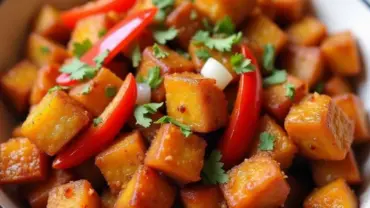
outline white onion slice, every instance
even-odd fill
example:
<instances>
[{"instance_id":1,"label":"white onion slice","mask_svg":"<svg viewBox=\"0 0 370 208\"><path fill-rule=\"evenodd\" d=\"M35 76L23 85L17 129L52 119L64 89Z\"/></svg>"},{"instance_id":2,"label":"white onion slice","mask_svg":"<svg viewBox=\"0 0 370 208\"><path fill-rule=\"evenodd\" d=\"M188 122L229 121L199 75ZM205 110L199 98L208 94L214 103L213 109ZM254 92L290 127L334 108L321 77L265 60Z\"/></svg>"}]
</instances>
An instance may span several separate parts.
<instances>
[{"instance_id":1,"label":"white onion slice","mask_svg":"<svg viewBox=\"0 0 370 208\"><path fill-rule=\"evenodd\" d=\"M231 82L233 78L229 71L225 68L225 66L213 58L209 58L202 68L200 73L205 77L215 79L216 81L216 86L220 88L222 90Z\"/></svg>"},{"instance_id":2,"label":"white onion slice","mask_svg":"<svg viewBox=\"0 0 370 208\"><path fill-rule=\"evenodd\" d=\"M151 89L149 85L145 83L137 83L137 95L136 104L140 105L143 104L150 103L151 99Z\"/></svg>"}]
</instances>

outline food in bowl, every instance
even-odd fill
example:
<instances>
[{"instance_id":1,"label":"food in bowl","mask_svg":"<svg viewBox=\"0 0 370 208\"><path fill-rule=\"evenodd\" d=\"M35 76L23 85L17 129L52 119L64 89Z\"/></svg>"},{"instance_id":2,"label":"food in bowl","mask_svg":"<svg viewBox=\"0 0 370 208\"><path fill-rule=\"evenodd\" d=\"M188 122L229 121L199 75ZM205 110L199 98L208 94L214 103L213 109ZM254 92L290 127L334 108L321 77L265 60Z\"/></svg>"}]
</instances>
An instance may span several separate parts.
<instances>
[{"instance_id":1,"label":"food in bowl","mask_svg":"<svg viewBox=\"0 0 370 208\"><path fill-rule=\"evenodd\" d=\"M25 48L26 56L0 78L1 93L17 116L25 118L13 132L12 138L0 145L0 184L16 184L31 207L225 207L235 208L250 207L358 207L357 198L353 190L362 180L352 146L369 142L370 135L362 101L354 92L347 78L360 76L361 64L355 38L349 30L330 35L320 20L305 12L305 1L295 0L290 1L242 0L231 2L224 0L136 0L101 0L64 11L60 11L46 4L39 13Z\"/></svg>"}]
</instances>

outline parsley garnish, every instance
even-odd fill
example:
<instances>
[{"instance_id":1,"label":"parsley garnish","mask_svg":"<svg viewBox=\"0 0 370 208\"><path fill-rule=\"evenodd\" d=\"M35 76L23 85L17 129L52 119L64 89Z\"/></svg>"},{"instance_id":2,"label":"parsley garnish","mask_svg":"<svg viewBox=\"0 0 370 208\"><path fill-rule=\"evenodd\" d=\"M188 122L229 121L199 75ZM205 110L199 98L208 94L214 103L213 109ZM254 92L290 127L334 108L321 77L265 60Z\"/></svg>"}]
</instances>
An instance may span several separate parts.
<instances>
[{"instance_id":1,"label":"parsley garnish","mask_svg":"<svg viewBox=\"0 0 370 208\"><path fill-rule=\"evenodd\" d=\"M175 0L152 0L152 4L155 6L159 9L155 17L155 20L161 22L163 22L165 20L168 13L173 7L175 2Z\"/></svg>"},{"instance_id":2,"label":"parsley garnish","mask_svg":"<svg viewBox=\"0 0 370 208\"><path fill-rule=\"evenodd\" d=\"M98 117L94 119L93 120L93 126L96 127L103 122L102 118Z\"/></svg>"},{"instance_id":3,"label":"parsley garnish","mask_svg":"<svg viewBox=\"0 0 370 208\"><path fill-rule=\"evenodd\" d=\"M213 150L207 160L205 160L203 168L201 173L202 177L202 180L204 184L221 184L226 183L230 180L228 176L223 168L224 164L221 161L222 156L221 152L217 150Z\"/></svg>"},{"instance_id":4,"label":"parsley garnish","mask_svg":"<svg viewBox=\"0 0 370 208\"><path fill-rule=\"evenodd\" d=\"M240 32L236 34L233 34L227 37L223 38L211 38L210 36L210 32L201 30L196 33L193 38L196 44L200 44L202 43L206 46L211 49L215 49L221 52L230 52L234 44L238 44L241 40L242 36L242 33Z\"/></svg>"},{"instance_id":5,"label":"parsley garnish","mask_svg":"<svg viewBox=\"0 0 370 208\"><path fill-rule=\"evenodd\" d=\"M168 116L163 116L162 118L158 119L155 123L159 124L168 123L172 124L179 127L182 133L185 137L189 137L192 133L191 128L188 126L183 124Z\"/></svg>"},{"instance_id":6,"label":"parsley garnish","mask_svg":"<svg viewBox=\"0 0 370 208\"><path fill-rule=\"evenodd\" d=\"M104 28L102 29L98 32L98 37L100 38L104 36L107 32L108 31Z\"/></svg>"},{"instance_id":7,"label":"parsley garnish","mask_svg":"<svg viewBox=\"0 0 370 208\"><path fill-rule=\"evenodd\" d=\"M160 74L161 72L161 71L160 67L157 66L150 68L146 79L142 77L138 79L142 79L140 81L148 84L152 89L156 89L163 81L163 79Z\"/></svg>"},{"instance_id":8,"label":"parsley garnish","mask_svg":"<svg viewBox=\"0 0 370 208\"><path fill-rule=\"evenodd\" d=\"M323 93L324 89L324 81L323 83L322 81L318 83L314 88L314 92L316 92L320 94Z\"/></svg>"},{"instance_id":9,"label":"parsley garnish","mask_svg":"<svg viewBox=\"0 0 370 208\"><path fill-rule=\"evenodd\" d=\"M153 47L153 54L156 58L163 59L161 58L166 58L169 54L161 49L159 46L160 45L154 44Z\"/></svg>"},{"instance_id":10,"label":"parsley garnish","mask_svg":"<svg viewBox=\"0 0 370 208\"><path fill-rule=\"evenodd\" d=\"M235 26L232 21L232 20L229 16L225 16L223 19L217 22L213 30L214 33L216 33L230 35L234 33L235 33Z\"/></svg>"},{"instance_id":11,"label":"parsley garnish","mask_svg":"<svg viewBox=\"0 0 370 208\"><path fill-rule=\"evenodd\" d=\"M62 86L56 85L58 86L55 86L49 89L48 92L49 93L51 93L55 91L64 90L62 91L70 89L70 87Z\"/></svg>"},{"instance_id":12,"label":"parsley garnish","mask_svg":"<svg viewBox=\"0 0 370 208\"><path fill-rule=\"evenodd\" d=\"M255 70L255 68L252 64L250 59L245 58L243 55L238 53L239 54L232 55L230 59L230 61L233 67L234 71L238 74L240 74L253 71Z\"/></svg>"},{"instance_id":13,"label":"parsley garnish","mask_svg":"<svg viewBox=\"0 0 370 208\"><path fill-rule=\"evenodd\" d=\"M263 65L264 69L268 72L271 72L276 69L274 67L275 57L275 49L273 45L271 44L266 44L264 48L263 61Z\"/></svg>"},{"instance_id":14,"label":"parsley garnish","mask_svg":"<svg viewBox=\"0 0 370 208\"><path fill-rule=\"evenodd\" d=\"M266 151L272 151L274 148L275 137L271 134L267 132L262 132L260 135L259 140L260 138L259 149L259 150Z\"/></svg>"},{"instance_id":15,"label":"parsley garnish","mask_svg":"<svg viewBox=\"0 0 370 208\"><path fill-rule=\"evenodd\" d=\"M92 89L91 85L89 84L85 84L87 85L83 87L85 88L83 88L81 93L83 94L81 95L86 95L90 93Z\"/></svg>"},{"instance_id":16,"label":"parsley garnish","mask_svg":"<svg viewBox=\"0 0 370 208\"><path fill-rule=\"evenodd\" d=\"M209 59L211 56L210 52L206 49L198 49L195 53L197 57L205 61Z\"/></svg>"},{"instance_id":17,"label":"parsley garnish","mask_svg":"<svg viewBox=\"0 0 370 208\"><path fill-rule=\"evenodd\" d=\"M263 65L266 72L271 73L268 77L264 79L263 83L264 87L267 87L273 85L280 84L285 82L287 78L287 72L284 70L280 70L276 69L274 65L275 59L275 49L273 45L272 44L268 44L264 46Z\"/></svg>"},{"instance_id":18,"label":"parsley garnish","mask_svg":"<svg viewBox=\"0 0 370 208\"><path fill-rule=\"evenodd\" d=\"M190 14L190 20L196 20L198 16L198 15L196 11L197 10L192 10Z\"/></svg>"},{"instance_id":19,"label":"parsley garnish","mask_svg":"<svg viewBox=\"0 0 370 208\"><path fill-rule=\"evenodd\" d=\"M280 84L285 82L287 78L287 72L284 70L275 70L277 71L273 71L271 75L264 79L263 82L264 87L268 87L273 85Z\"/></svg>"},{"instance_id":20,"label":"parsley garnish","mask_svg":"<svg viewBox=\"0 0 370 208\"><path fill-rule=\"evenodd\" d=\"M93 45L91 41L88 39L86 39L80 43L77 42L73 43L73 55L79 58L83 56Z\"/></svg>"},{"instance_id":21,"label":"parsley garnish","mask_svg":"<svg viewBox=\"0 0 370 208\"><path fill-rule=\"evenodd\" d=\"M164 45L168 42L166 41L170 41L174 39L175 39L178 34L178 31L174 28L172 27L167 30L158 30L154 31L153 36L156 41L157 42L163 45Z\"/></svg>"},{"instance_id":22,"label":"parsley garnish","mask_svg":"<svg viewBox=\"0 0 370 208\"><path fill-rule=\"evenodd\" d=\"M105 60L108 56L109 54L109 50L106 50L94 58L94 62L96 63L96 66L99 70L102 67Z\"/></svg>"},{"instance_id":23,"label":"parsley garnish","mask_svg":"<svg viewBox=\"0 0 370 208\"><path fill-rule=\"evenodd\" d=\"M138 124L146 128L147 128L151 125L152 119L148 117L145 117L149 114L153 114L156 113L159 108L163 105L163 101L162 103L150 103L141 105L136 107L134 113L135 118L136 120L136 124Z\"/></svg>"},{"instance_id":24,"label":"parsley garnish","mask_svg":"<svg viewBox=\"0 0 370 208\"><path fill-rule=\"evenodd\" d=\"M134 68L138 67L141 61L142 57L141 58L141 53L140 48L138 44L136 44L131 53L131 59L132 61L133 67L136 67Z\"/></svg>"},{"instance_id":25,"label":"parsley garnish","mask_svg":"<svg viewBox=\"0 0 370 208\"><path fill-rule=\"evenodd\" d=\"M40 49L41 53L44 54L49 54L51 52L49 48L46 46L41 46Z\"/></svg>"},{"instance_id":26,"label":"parsley garnish","mask_svg":"<svg viewBox=\"0 0 370 208\"><path fill-rule=\"evenodd\" d=\"M111 98L115 96L117 92L117 88L114 86L109 85L105 87L105 96L109 98Z\"/></svg>"},{"instance_id":27,"label":"parsley garnish","mask_svg":"<svg viewBox=\"0 0 370 208\"><path fill-rule=\"evenodd\" d=\"M291 99L292 100L294 100L295 95L296 91L295 90L295 86L292 84L288 83L284 85L284 87L286 90L286 91L285 95Z\"/></svg>"}]
</instances>

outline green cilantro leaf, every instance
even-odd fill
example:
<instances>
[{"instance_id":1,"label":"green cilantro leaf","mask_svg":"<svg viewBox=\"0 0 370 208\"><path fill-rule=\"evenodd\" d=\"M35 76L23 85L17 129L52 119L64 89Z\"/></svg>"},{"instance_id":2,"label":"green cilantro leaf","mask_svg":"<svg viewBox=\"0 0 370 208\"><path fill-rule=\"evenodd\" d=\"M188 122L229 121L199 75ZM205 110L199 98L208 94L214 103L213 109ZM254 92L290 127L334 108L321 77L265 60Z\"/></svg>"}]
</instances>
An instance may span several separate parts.
<instances>
[{"instance_id":1,"label":"green cilantro leaf","mask_svg":"<svg viewBox=\"0 0 370 208\"><path fill-rule=\"evenodd\" d=\"M137 43L131 53L131 58L133 66L134 68L135 66L135 68L139 66L140 63L142 58L140 48L138 44Z\"/></svg>"},{"instance_id":2,"label":"green cilantro leaf","mask_svg":"<svg viewBox=\"0 0 370 208\"><path fill-rule=\"evenodd\" d=\"M264 87L268 87L274 85L284 83L287 79L287 72L284 70L275 70L277 71L273 71L272 74L263 80L263 85Z\"/></svg>"},{"instance_id":3,"label":"green cilantro leaf","mask_svg":"<svg viewBox=\"0 0 370 208\"><path fill-rule=\"evenodd\" d=\"M321 81L314 87L314 92L316 92L320 94L323 93L324 89L324 83L325 82Z\"/></svg>"},{"instance_id":4,"label":"green cilantro leaf","mask_svg":"<svg viewBox=\"0 0 370 208\"><path fill-rule=\"evenodd\" d=\"M161 76L161 71L160 67L156 66L151 68L150 68L146 79L144 78L142 78L142 82L147 83L152 89L156 89L163 81L163 78Z\"/></svg>"},{"instance_id":5,"label":"green cilantro leaf","mask_svg":"<svg viewBox=\"0 0 370 208\"><path fill-rule=\"evenodd\" d=\"M266 151L272 151L274 148L275 137L267 132L262 132L259 137L260 141L259 146L259 150Z\"/></svg>"},{"instance_id":6,"label":"green cilantro leaf","mask_svg":"<svg viewBox=\"0 0 370 208\"><path fill-rule=\"evenodd\" d=\"M230 35L234 33L235 33L235 26L232 21L232 20L229 16L225 16L223 19L218 21L215 26L213 30L214 34L215 33Z\"/></svg>"},{"instance_id":7,"label":"green cilantro leaf","mask_svg":"<svg viewBox=\"0 0 370 208\"><path fill-rule=\"evenodd\" d=\"M93 118L93 123L94 127L96 127L103 122L102 118L98 117L94 119Z\"/></svg>"},{"instance_id":8,"label":"green cilantro leaf","mask_svg":"<svg viewBox=\"0 0 370 208\"><path fill-rule=\"evenodd\" d=\"M102 67L105 60L108 56L110 52L109 50L106 50L94 58L94 62L96 63L96 68L100 69Z\"/></svg>"},{"instance_id":9,"label":"green cilantro leaf","mask_svg":"<svg viewBox=\"0 0 370 208\"><path fill-rule=\"evenodd\" d=\"M136 120L136 124L138 124L146 128L147 128L151 125L152 119L145 116L149 115L147 114L152 114L156 113L159 108L163 105L163 101L162 103L150 103L141 105L136 107L134 113L135 118Z\"/></svg>"},{"instance_id":10,"label":"green cilantro leaf","mask_svg":"<svg viewBox=\"0 0 370 208\"><path fill-rule=\"evenodd\" d=\"M163 22L166 18L166 17L169 12L173 7L175 3L175 0L152 0L152 4L158 8L159 9L155 17L155 20L159 22Z\"/></svg>"},{"instance_id":11,"label":"green cilantro leaf","mask_svg":"<svg viewBox=\"0 0 370 208\"><path fill-rule=\"evenodd\" d=\"M156 58L163 59L161 58L166 58L169 54L161 49L158 44L154 44L153 47L153 54Z\"/></svg>"},{"instance_id":12,"label":"green cilantro leaf","mask_svg":"<svg viewBox=\"0 0 370 208\"><path fill-rule=\"evenodd\" d=\"M82 62L78 59L74 58L70 63L63 66L62 66L60 70L61 72L69 74L71 79L74 80L79 80L90 79L94 77L96 75L97 71L96 69Z\"/></svg>"},{"instance_id":13,"label":"green cilantro leaf","mask_svg":"<svg viewBox=\"0 0 370 208\"><path fill-rule=\"evenodd\" d=\"M268 72L271 72L276 69L274 67L275 57L275 49L273 45L271 44L266 44L264 48L263 61L263 65L264 69Z\"/></svg>"},{"instance_id":14,"label":"green cilantro leaf","mask_svg":"<svg viewBox=\"0 0 370 208\"><path fill-rule=\"evenodd\" d=\"M177 48L176 52L185 58L189 60L191 59L190 55L186 52L182 50L178 49Z\"/></svg>"},{"instance_id":15,"label":"green cilantro leaf","mask_svg":"<svg viewBox=\"0 0 370 208\"><path fill-rule=\"evenodd\" d=\"M204 184L221 184L226 183L230 180L228 176L223 168L224 164L221 161L222 156L221 152L217 150L213 150L207 160L205 160L203 168L201 173L202 177L202 180Z\"/></svg>"},{"instance_id":16,"label":"green cilantro leaf","mask_svg":"<svg viewBox=\"0 0 370 208\"><path fill-rule=\"evenodd\" d=\"M91 41L88 39L86 39L80 43L77 42L73 43L73 55L79 58L83 56L93 45Z\"/></svg>"},{"instance_id":17,"label":"green cilantro leaf","mask_svg":"<svg viewBox=\"0 0 370 208\"><path fill-rule=\"evenodd\" d=\"M172 27L167 30L158 30L154 31L153 36L156 41L157 42L163 45L164 45L168 42L166 41L170 41L174 39L175 39L178 34L178 31L174 28Z\"/></svg>"},{"instance_id":18,"label":"green cilantro leaf","mask_svg":"<svg viewBox=\"0 0 370 208\"><path fill-rule=\"evenodd\" d=\"M202 31L202 30L197 32L193 38L193 39L197 45L198 44L202 43L211 49L215 49L221 52L230 52L234 44L238 44L241 40L242 36L242 33L240 32L236 34L234 34L224 38L212 38L210 37L210 33L207 31Z\"/></svg>"},{"instance_id":19,"label":"green cilantro leaf","mask_svg":"<svg viewBox=\"0 0 370 208\"><path fill-rule=\"evenodd\" d=\"M98 37L100 38L104 36L105 36L105 35L107 32L108 31L104 28L102 29L98 32Z\"/></svg>"},{"instance_id":20,"label":"green cilantro leaf","mask_svg":"<svg viewBox=\"0 0 370 208\"><path fill-rule=\"evenodd\" d=\"M211 56L211 55L207 49L198 49L195 53L197 57L205 61L209 59Z\"/></svg>"},{"instance_id":21,"label":"green cilantro leaf","mask_svg":"<svg viewBox=\"0 0 370 208\"><path fill-rule=\"evenodd\" d=\"M293 84L287 83L286 85L285 83L284 89L285 87L286 91L285 95L291 99L292 100L294 100L295 95L296 91L295 90L295 86Z\"/></svg>"},{"instance_id":22,"label":"green cilantro leaf","mask_svg":"<svg viewBox=\"0 0 370 208\"><path fill-rule=\"evenodd\" d=\"M196 20L198 16L198 12L197 14L196 10L192 10L190 14L190 20Z\"/></svg>"},{"instance_id":23,"label":"green cilantro leaf","mask_svg":"<svg viewBox=\"0 0 370 208\"><path fill-rule=\"evenodd\" d=\"M40 49L41 53L44 54L49 54L51 52L49 48L46 46L41 46Z\"/></svg>"},{"instance_id":24,"label":"green cilantro leaf","mask_svg":"<svg viewBox=\"0 0 370 208\"><path fill-rule=\"evenodd\" d=\"M179 127L182 133L185 137L189 137L192 133L191 128L188 126L183 124L168 116L163 116L162 118L158 119L155 123L159 124L168 123L172 124Z\"/></svg>"},{"instance_id":25,"label":"green cilantro leaf","mask_svg":"<svg viewBox=\"0 0 370 208\"><path fill-rule=\"evenodd\" d=\"M239 54L232 55L230 59L230 61L233 67L234 71L238 74L240 74L250 72L255 70L255 68L252 64L250 59L245 58L242 54L238 53Z\"/></svg>"},{"instance_id":26,"label":"green cilantro leaf","mask_svg":"<svg viewBox=\"0 0 370 208\"><path fill-rule=\"evenodd\" d=\"M81 94L82 92L82 95L86 95L90 93L92 89L92 88L90 84L86 84L82 90Z\"/></svg>"},{"instance_id":27,"label":"green cilantro leaf","mask_svg":"<svg viewBox=\"0 0 370 208\"><path fill-rule=\"evenodd\" d=\"M117 92L117 88L114 86L109 85L105 87L105 96L109 98L111 98L115 96Z\"/></svg>"},{"instance_id":28,"label":"green cilantro leaf","mask_svg":"<svg viewBox=\"0 0 370 208\"><path fill-rule=\"evenodd\" d=\"M210 38L210 32L202 30L199 31L194 35L192 39L194 40L196 44L206 43Z\"/></svg>"},{"instance_id":29,"label":"green cilantro leaf","mask_svg":"<svg viewBox=\"0 0 370 208\"><path fill-rule=\"evenodd\" d=\"M70 88L71 87L62 86L56 85L58 86L55 86L49 89L48 92L49 93L56 92L54 91L64 90L62 91L66 90L69 90Z\"/></svg>"}]
</instances>

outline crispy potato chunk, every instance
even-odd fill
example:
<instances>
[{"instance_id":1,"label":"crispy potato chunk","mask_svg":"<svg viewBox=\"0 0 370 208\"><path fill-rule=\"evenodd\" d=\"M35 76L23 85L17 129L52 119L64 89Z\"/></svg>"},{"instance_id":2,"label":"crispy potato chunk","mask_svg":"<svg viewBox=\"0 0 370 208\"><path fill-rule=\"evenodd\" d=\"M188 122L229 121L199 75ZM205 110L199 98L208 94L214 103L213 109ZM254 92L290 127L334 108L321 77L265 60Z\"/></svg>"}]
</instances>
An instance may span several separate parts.
<instances>
[{"instance_id":1,"label":"crispy potato chunk","mask_svg":"<svg viewBox=\"0 0 370 208\"><path fill-rule=\"evenodd\" d=\"M98 195L87 180L80 180L78 181L74 181L67 184L61 185L54 188L50 191L47 206L47 208L73 207L99 208L101 203Z\"/></svg>"},{"instance_id":2,"label":"crispy potato chunk","mask_svg":"<svg viewBox=\"0 0 370 208\"><path fill-rule=\"evenodd\" d=\"M117 196L112 193L109 189L105 189L107 190L104 190L102 196L101 195L102 204L102 208L114 208L115 203L117 199Z\"/></svg>"},{"instance_id":3,"label":"crispy potato chunk","mask_svg":"<svg viewBox=\"0 0 370 208\"><path fill-rule=\"evenodd\" d=\"M43 151L49 155L54 155L66 144L84 127L90 122L90 116L89 112L82 108L82 106L71 98L63 91L56 91L47 94L32 112L28 116L22 127L22 133L34 143Z\"/></svg>"},{"instance_id":4,"label":"crispy potato chunk","mask_svg":"<svg viewBox=\"0 0 370 208\"><path fill-rule=\"evenodd\" d=\"M313 178L317 186L322 186L327 184L339 178L345 179L347 183L353 185L361 183L362 180L358 166L352 150L350 150L347 155L345 159L340 161L333 161L315 160L311 161L312 171Z\"/></svg>"},{"instance_id":5,"label":"crispy potato chunk","mask_svg":"<svg viewBox=\"0 0 370 208\"><path fill-rule=\"evenodd\" d=\"M42 152L33 144L26 138L13 138L4 143L0 144L0 184L19 183L38 181L45 179L47 175L47 171L48 161L47 156Z\"/></svg>"},{"instance_id":6,"label":"crispy potato chunk","mask_svg":"<svg viewBox=\"0 0 370 208\"><path fill-rule=\"evenodd\" d=\"M326 26L317 19L311 16L308 16L293 24L287 29L287 33L290 41L295 44L306 46L315 46L319 44L325 37L327 33L327 31Z\"/></svg>"},{"instance_id":7,"label":"crispy potato chunk","mask_svg":"<svg viewBox=\"0 0 370 208\"><path fill-rule=\"evenodd\" d=\"M359 97L354 94L342 94L344 95L340 95L333 97L333 101L337 104L350 119L354 121L355 128L354 135L354 142L358 143L361 142L365 142L370 140L370 134L366 115L366 111L364 107L364 105L362 101Z\"/></svg>"},{"instance_id":8,"label":"crispy potato chunk","mask_svg":"<svg viewBox=\"0 0 370 208\"><path fill-rule=\"evenodd\" d=\"M313 47L309 47L291 46L283 53L282 62L282 66L287 69L289 73L298 78L306 82L309 88L313 87L324 75L324 68L323 57L321 52L319 48Z\"/></svg>"},{"instance_id":9,"label":"crispy potato chunk","mask_svg":"<svg viewBox=\"0 0 370 208\"><path fill-rule=\"evenodd\" d=\"M210 185L212 186L197 186L185 188L180 190L181 198L185 208L207 208L211 207L214 208L222 208L226 207L226 203L218 186L214 185Z\"/></svg>"},{"instance_id":10,"label":"crispy potato chunk","mask_svg":"<svg viewBox=\"0 0 370 208\"><path fill-rule=\"evenodd\" d=\"M252 156L264 152L268 152L274 160L280 163L280 168L285 169L289 168L291 164L295 154L297 153L297 148L291 139L287 135L285 131L270 117L267 114L260 119L257 134L257 138L255 138L251 151L250 155ZM270 134L275 138L274 143L274 149L271 151L264 151L259 149L260 141L259 136L262 132L266 132Z\"/></svg>"},{"instance_id":11,"label":"crispy potato chunk","mask_svg":"<svg viewBox=\"0 0 370 208\"><path fill-rule=\"evenodd\" d=\"M307 197L303 205L303 208L320 208L335 207L356 208L358 207L357 200L355 195L350 188L343 179L339 179L334 181L327 185L314 191L311 195Z\"/></svg>"},{"instance_id":12,"label":"crispy potato chunk","mask_svg":"<svg viewBox=\"0 0 370 208\"><path fill-rule=\"evenodd\" d=\"M130 181L126 189L123 190L118 197L117 201L115 205L116 208L143 208L141 207L150 208L170 208L174 202L175 198L175 188L169 184L166 180L152 169L145 166L141 166Z\"/></svg>"},{"instance_id":13,"label":"crispy potato chunk","mask_svg":"<svg viewBox=\"0 0 370 208\"><path fill-rule=\"evenodd\" d=\"M303 17L305 9L306 0L274 0L274 6L276 7L276 11L278 18L282 21L287 22L291 22L296 21Z\"/></svg>"},{"instance_id":14,"label":"crispy potato chunk","mask_svg":"<svg viewBox=\"0 0 370 208\"><path fill-rule=\"evenodd\" d=\"M27 60L23 60L16 65L3 75L0 79L0 86L1 90L4 94L9 100L17 111L17 112L22 113L26 111L29 105L29 98L31 91L33 85L36 79L37 75L37 67Z\"/></svg>"},{"instance_id":15,"label":"crispy potato chunk","mask_svg":"<svg viewBox=\"0 0 370 208\"><path fill-rule=\"evenodd\" d=\"M164 82L166 93L166 103L168 115L180 122L191 127L193 131L205 133L213 131L225 126L228 120L227 103L224 93L215 85L215 80L206 78L199 75L188 73L183 73L181 74L175 74L166 76Z\"/></svg>"},{"instance_id":16,"label":"crispy potato chunk","mask_svg":"<svg viewBox=\"0 0 370 208\"><path fill-rule=\"evenodd\" d=\"M273 20L276 18L276 8L274 4L274 1L276 0L257 0L257 5L259 10L268 17Z\"/></svg>"},{"instance_id":17,"label":"crispy potato chunk","mask_svg":"<svg viewBox=\"0 0 370 208\"><path fill-rule=\"evenodd\" d=\"M48 64L53 63L58 63L62 64L65 59L69 58L69 54L68 53L63 46L56 43L41 36L37 34L33 33L34 34L31 34L28 41L27 50L27 55L28 59L38 66L41 67Z\"/></svg>"},{"instance_id":18,"label":"crispy potato chunk","mask_svg":"<svg viewBox=\"0 0 370 208\"><path fill-rule=\"evenodd\" d=\"M343 78L338 76L334 76L325 82L324 89L324 93L331 96L340 95L348 93L351 93L352 91L350 84Z\"/></svg>"},{"instance_id":19,"label":"crispy potato chunk","mask_svg":"<svg viewBox=\"0 0 370 208\"><path fill-rule=\"evenodd\" d=\"M204 154L205 154L206 142L201 138L194 134L190 135L189 137L185 137L182 133L179 128L171 124L163 124L159 130L148 151L145 160L145 164L150 167L158 170L173 178L182 184L199 181L200 179L200 173L203 166Z\"/></svg>"},{"instance_id":20,"label":"crispy potato chunk","mask_svg":"<svg viewBox=\"0 0 370 208\"><path fill-rule=\"evenodd\" d=\"M361 65L360 58L355 38L353 36L350 31L345 31L347 32L338 33L328 37L322 44L321 47L325 61L330 69L335 73L345 76L354 76L358 75L361 71Z\"/></svg>"},{"instance_id":21,"label":"crispy potato chunk","mask_svg":"<svg viewBox=\"0 0 370 208\"><path fill-rule=\"evenodd\" d=\"M233 208L254 207L252 208L277 207L283 205L289 193L290 189L280 168L278 163L269 157L264 155L259 155L246 160L239 165L234 167L228 172L229 178L229 182L221 185L221 189L226 200L228 207Z\"/></svg>"},{"instance_id":22,"label":"crispy potato chunk","mask_svg":"<svg viewBox=\"0 0 370 208\"><path fill-rule=\"evenodd\" d=\"M298 104L292 107L285 120L285 128L290 136L299 148L301 154L311 159L326 160L343 160L347 154L353 141L354 127L354 123L349 118L335 103L331 98L325 95L320 95L316 93L306 97Z\"/></svg>"},{"instance_id":23,"label":"crispy potato chunk","mask_svg":"<svg viewBox=\"0 0 370 208\"><path fill-rule=\"evenodd\" d=\"M295 76L288 75L287 82L280 84L271 86L263 89L262 99L264 108L275 117L280 121L284 121L284 120L290 109L293 104L294 103L298 102L308 93L308 89L306 83L294 77ZM287 96L287 88L288 84L294 85L294 95L293 99Z\"/></svg>"},{"instance_id":24,"label":"crispy potato chunk","mask_svg":"<svg viewBox=\"0 0 370 208\"><path fill-rule=\"evenodd\" d=\"M71 97L79 102L90 112L96 117L100 115L104 110L108 104L112 101L116 93L122 84L124 82L108 69L102 67L99 71L95 77L86 83L77 86L72 89L69 93L70 97Z\"/></svg>"},{"instance_id":25,"label":"crispy potato chunk","mask_svg":"<svg viewBox=\"0 0 370 208\"><path fill-rule=\"evenodd\" d=\"M30 99L30 103L31 105L35 105L39 103L46 94L47 94L48 90L56 85L56 79L59 75L60 74L59 69L60 66L57 64L48 64L43 67L38 71L37 76L35 83L32 88Z\"/></svg>"},{"instance_id":26,"label":"crispy potato chunk","mask_svg":"<svg viewBox=\"0 0 370 208\"><path fill-rule=\"evenodd\" d=\"M99 168L108 183L113 194L118 194L121 190L125 188L139 166L143 164L145 156L146 148L143 139L138 131L125 135L120 136L119 140L117 141L111 146L99 154L95 159L95 163Z\"/></svg>"}]
</instances>

